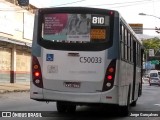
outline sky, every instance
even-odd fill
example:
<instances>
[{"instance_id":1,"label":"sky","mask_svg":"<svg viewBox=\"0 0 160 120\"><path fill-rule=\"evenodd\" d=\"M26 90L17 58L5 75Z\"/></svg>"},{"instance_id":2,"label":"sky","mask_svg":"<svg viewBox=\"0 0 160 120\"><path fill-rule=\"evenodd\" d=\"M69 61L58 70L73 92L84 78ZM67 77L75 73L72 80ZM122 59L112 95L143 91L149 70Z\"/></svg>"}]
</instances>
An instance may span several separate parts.
<instances>
[{"instance_id":1,"label":"sky","mask_svg":"<svg viewBox=\"0 0 160 120\"><path fill-rule=\"evenodd\" d=\"M35 5L35 6L40 8L47 7L60 7L73 6L90 7L103 8L115 10L119 11L120 13L126 21L127 23L142 24L143 24L143 28L147 29L149 28L154 29L155 27L160 28L160 0L44 0L29 0L31 5L32 4ZM156 33L155 30L143 30L143 34L147 35L156 36L160 36L160 34ZM140 14L138 13L144 13L148 15L146 16L138 15ZM149 16L150 15L152 16Z\"/></svg>"}]
</instances>

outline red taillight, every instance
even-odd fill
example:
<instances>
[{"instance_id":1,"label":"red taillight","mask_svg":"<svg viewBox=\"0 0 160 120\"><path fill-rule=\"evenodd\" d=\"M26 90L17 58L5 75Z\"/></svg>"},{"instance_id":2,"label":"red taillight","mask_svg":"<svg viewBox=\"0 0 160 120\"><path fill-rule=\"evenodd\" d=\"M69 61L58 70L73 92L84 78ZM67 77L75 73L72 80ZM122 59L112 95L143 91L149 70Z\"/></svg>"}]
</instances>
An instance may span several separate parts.
<instances>
[{"instance_id":1,"label":"red taillight","mask_svg":"<svg viewBox=\"0 0 160 120\"><path fill-rule=\"evenodd\" d=\"M39 72L35 72L34 75L35 77L39 77L40 75L40 73Z\"/></svg>"},{"instance_id":2,"label":"red taillight","mask_svg":"<svg viewBox=\"0 0 160 120\"><path fill-rule=\"evenodd\" d=\"M102 91L106 91L112 88L114 84L114 80L116 68L116 59L113 59L108 66L107 70L106 71L105 77L103 85L103 87Z\"/></svg>"},{"instance_id":3,"label":"red taillight","mask_svg":"<svg viewBox=\"0 0 160 120\"><path fill-rule=\"evenodd\" d=\"M107 78L108 80L112 80L113 76L112 78L112 75L108 75Z\"/></svg>"},{"instance_id":4,"label":"red taillight","mask_svg":"<svg viewBox=\"0 0 160 120\"><path fill-rule=\"evenodd\" d=\"M107 74L108 72L107 78L109 81L113 79L113 75L111 74L115 74L112 72L114 72L114 68L113 67L109 67L108 70Z\"/></svg>"},{"instance_id":5,"label":"red taillight","mask_svg":"<svg viewBox=\"0 0 160 120\"><path fill-rule=\"evenodd\" d=\"M34 56L32 56L32 80L34 84L35 85L40 88L43 88L43 83L42 78L41 69L38 59Z\"/></svg>"}]
</instances>

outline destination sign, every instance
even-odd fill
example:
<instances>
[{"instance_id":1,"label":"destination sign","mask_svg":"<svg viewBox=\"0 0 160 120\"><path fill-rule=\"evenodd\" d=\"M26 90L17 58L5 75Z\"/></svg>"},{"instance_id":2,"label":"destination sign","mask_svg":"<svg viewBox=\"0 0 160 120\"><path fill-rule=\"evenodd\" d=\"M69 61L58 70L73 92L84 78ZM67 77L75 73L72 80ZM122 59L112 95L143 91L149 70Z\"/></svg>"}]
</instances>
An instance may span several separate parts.
<instances>
[{"instance_id":1,"label":"destination sign","mask_svg":"<svg viewBox=\"0 0 160 120\"><path fill-rule=\"evenodd\" d=\"M91 39L100 40L105 40L106 38L106 30L104 29L91 29L90 35L91 37Z\"/></svg>"}]
</instances>

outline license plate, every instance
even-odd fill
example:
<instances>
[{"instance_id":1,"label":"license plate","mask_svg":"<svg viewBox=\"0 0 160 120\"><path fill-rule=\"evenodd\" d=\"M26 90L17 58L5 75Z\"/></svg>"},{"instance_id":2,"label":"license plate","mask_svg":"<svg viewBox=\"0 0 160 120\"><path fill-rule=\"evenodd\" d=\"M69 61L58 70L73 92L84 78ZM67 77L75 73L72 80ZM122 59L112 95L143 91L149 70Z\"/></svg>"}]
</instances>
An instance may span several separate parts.
<instances>
[{"instance_id":1,"label":"license plate","mask_svg":"<svg viewBox=\"0 0 160 120\"><path fill-rule=\"evenodd\" d=\"M64 86L66 87L75 88L80 88L80 82L64 82Z\"/></svg>"},{"instance_id":2,"label":"license plate","mask_svg":"<svg viewBox=\"0 0 160 120\"><path fill-rule=\"evenodd\" d=\"M155 80L154 83L158 83L159 82Z\"/></svg>"},{"instance_id":3,"label":"license plate","mask_svg":"<svg viewBox=\"0 0 160 120\"><path fill-rule=\"evenodd\" d=\"M152 83L157 83L157 81L156 80L152 80Z\"/></svg>"}]
</instances>

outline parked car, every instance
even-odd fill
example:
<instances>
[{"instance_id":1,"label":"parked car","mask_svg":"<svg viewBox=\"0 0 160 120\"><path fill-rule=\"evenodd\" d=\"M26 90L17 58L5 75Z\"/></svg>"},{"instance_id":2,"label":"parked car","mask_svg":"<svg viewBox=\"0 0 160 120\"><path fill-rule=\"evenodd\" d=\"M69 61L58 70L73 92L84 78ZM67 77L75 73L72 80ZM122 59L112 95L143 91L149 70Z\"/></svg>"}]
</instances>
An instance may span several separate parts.
<instances>
[{"instance_id":1,"label":"parked car","mask_svg":"<svg viewBox=\"0 0 160 120\"><path fill-rule=\"evenodd\" d=\"M158 77L150 77L149 82L150 87L152 85L159 85L160 87L160 78Z\"/></svg>"},{"instance_id":2,"label":"parked car","mask_svg":"<svg viewBox=\"0 0 160 120\"><path fill-rule=\"evenodd\" d=\"M142 77L142 82L143 84L148 83L149 83L149 77Z\"/></svg>"}]
</instances>

